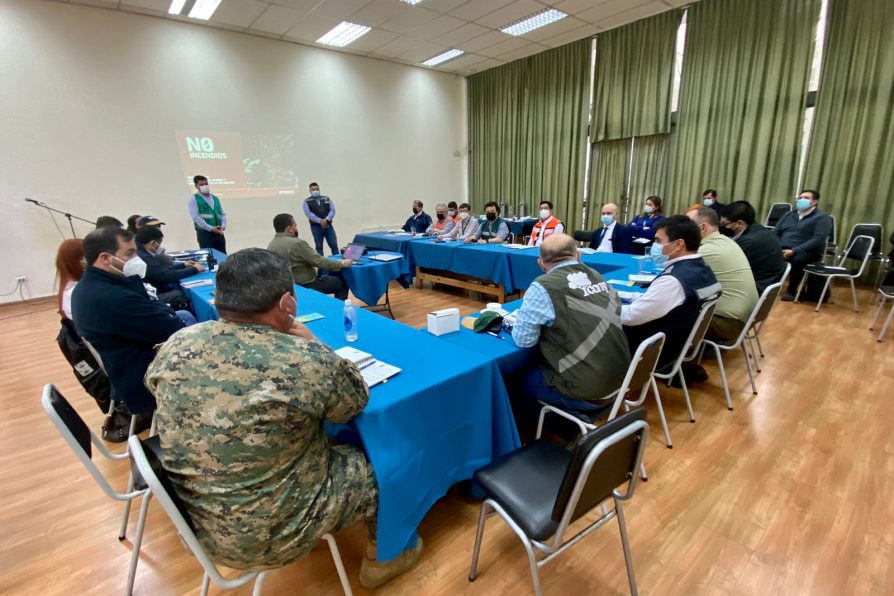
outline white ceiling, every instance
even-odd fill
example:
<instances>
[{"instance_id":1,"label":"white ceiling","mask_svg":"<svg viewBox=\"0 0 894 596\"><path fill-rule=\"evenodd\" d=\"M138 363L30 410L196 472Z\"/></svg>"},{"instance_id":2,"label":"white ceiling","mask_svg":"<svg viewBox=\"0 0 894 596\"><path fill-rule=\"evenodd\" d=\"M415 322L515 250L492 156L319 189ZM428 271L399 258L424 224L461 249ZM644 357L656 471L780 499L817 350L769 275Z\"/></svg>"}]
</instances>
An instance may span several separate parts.
<instances>
[{"instance_id":1,"label":"white ceiling","mask_svg":"<svg viewBox=\"0 0 894 596\"><path fill-rule=\"evenodd\" d=\"M423 61L452 48L464 50L463 56L438 66L437 70L467 75L593 35L599 32L690 3L694 0L423 0L414 6L398 0L223 0L209 22L167 15L171 0L57 0L159 17L320 47L315 41L343 20L373 27L371 31L347 47L337 50L417 66ZM568 13L568 17L519 37L502 33L499 28L549 6Z\"/></svg>"}]
</instances>

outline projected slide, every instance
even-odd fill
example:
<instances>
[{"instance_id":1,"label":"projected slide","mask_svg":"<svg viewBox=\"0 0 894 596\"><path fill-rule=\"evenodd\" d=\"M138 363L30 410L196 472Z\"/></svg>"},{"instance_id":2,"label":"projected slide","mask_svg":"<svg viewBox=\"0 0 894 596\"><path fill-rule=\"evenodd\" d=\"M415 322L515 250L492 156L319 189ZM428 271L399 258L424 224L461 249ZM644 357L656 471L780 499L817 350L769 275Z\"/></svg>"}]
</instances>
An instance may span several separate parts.
<instances>
[{"instance_id":1,"label":"projected slide","mask_svg":"<svg viewBox=\"0 0 894 596\"><path fill-rule=\"evenodd\" d=\"M194 191L193 176L200 174L208 177L214 194L222 198L270 198L296 195L299 187L298 176L294 169L298 161L294 135L263 134L243 135L239 133L190 130L177 130L176 135L183 171L189 191Z\"/></svg>"}]
</instances>

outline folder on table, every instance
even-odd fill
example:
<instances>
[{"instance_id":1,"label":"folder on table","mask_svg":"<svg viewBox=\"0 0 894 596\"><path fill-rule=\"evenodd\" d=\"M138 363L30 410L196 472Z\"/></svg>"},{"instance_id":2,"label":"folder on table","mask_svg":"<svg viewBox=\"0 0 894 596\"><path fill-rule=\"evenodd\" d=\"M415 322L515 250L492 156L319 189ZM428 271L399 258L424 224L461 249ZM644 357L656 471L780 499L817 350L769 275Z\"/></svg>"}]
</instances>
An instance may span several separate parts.
<instances>
[{"instance_id":1,"label":"folder on table","mask_svg":"<svg viewBox=\"0 0 894 596\"><path fill-rule=\"evenodd\" d=\"M349 346L345 346L334 351L337 355L354 363L360 370L362 376L370 388L381 382L385 382L390 378L401 372L400 368L377 360L372 355Z\"/></svg>"}]
</instances>

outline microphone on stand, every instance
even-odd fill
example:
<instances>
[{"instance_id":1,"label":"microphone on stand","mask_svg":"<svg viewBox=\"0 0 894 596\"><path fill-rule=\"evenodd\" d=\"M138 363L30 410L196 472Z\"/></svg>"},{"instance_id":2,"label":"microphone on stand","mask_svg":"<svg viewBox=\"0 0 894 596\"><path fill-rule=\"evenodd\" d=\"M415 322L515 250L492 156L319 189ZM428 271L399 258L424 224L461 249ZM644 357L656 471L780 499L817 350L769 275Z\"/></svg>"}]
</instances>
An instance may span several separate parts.
<instances>
[{"instance_id":1,"label":"microphone on stand","mask_svg":"<svg viewBox=\"0 0 894 596\"><path fill-rule=\"evenodd\" d=\"M25 197L27 198L23 199L27 202L30 202L36 204L40 204L39 202L33 199Z\"/></svg>"}]
</instances>

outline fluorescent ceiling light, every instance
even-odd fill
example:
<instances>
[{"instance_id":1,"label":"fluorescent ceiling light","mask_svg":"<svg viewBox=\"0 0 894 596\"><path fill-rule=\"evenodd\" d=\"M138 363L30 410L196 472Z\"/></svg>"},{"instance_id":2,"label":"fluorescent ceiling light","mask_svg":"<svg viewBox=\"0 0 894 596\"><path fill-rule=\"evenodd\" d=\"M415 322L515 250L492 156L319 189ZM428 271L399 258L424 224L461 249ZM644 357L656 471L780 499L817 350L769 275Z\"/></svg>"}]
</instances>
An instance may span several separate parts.
<instances>
[{"instance_id":1,"label":"fluorescent ceiling light","mask_svg":"<svg viewBox=\"0 0 894 596\"><path fill-rule=\"evenodd\" d=\"M400 0L403 2L411 5L415 5L422 1L423 0Z\"/></svg>"},{"instance_id":2,"label":"fluorescent ceiling light","mask_svg":"<svg viewBox=\"0 0 894 596\"><path fill-rule=\"evenodd\" d=\"M209 20L220 4L221 0L197 0L187 15L191 18L202 20Z\"/></svg>"},{"instance_id":3,"label":"fluorescent ceiling light","mask_svg":"<svg viewBox=\"0 0 894 596\"><path fill-rule=\"evenodd\" d=\"M371 30L371 27L348 22L344 21L317 40L316 43L338 47L343 47L348 45Z\"/></svg>"},{"instance_id":4,"label":"fluorescent ceiling light","mask_svg":"<svg viewBox=\"0 0 894 596\"><path fill-rule=\"evenodd\" d=\"M447 51L421 63L427 66L435 66L464 54L464 50L455 49L451 49Z\"/></svg>"},{"instance_id":5,"label":"fluorescent ceiling light","mask_svg":"<svg viewBox=\"0 0 894 596\"><path fill-rule=\"evenodd\" d=\"M514 36L521 36L531 31L565 18L567 13L552 8L548 8L533 14L525 18L505 26L499 30L505 33Z\"/></svg>"},{"instance_id":6,"label":"fluorescent ceiling light","mask_svg":"<svg viewBox=\"0 0 894 596\"><path fill-rule=\"evenodd\" d=\"M179 15L182 11L187 0L172 0L168 13L175 15Z\"/></svg>"}]
</instances>

